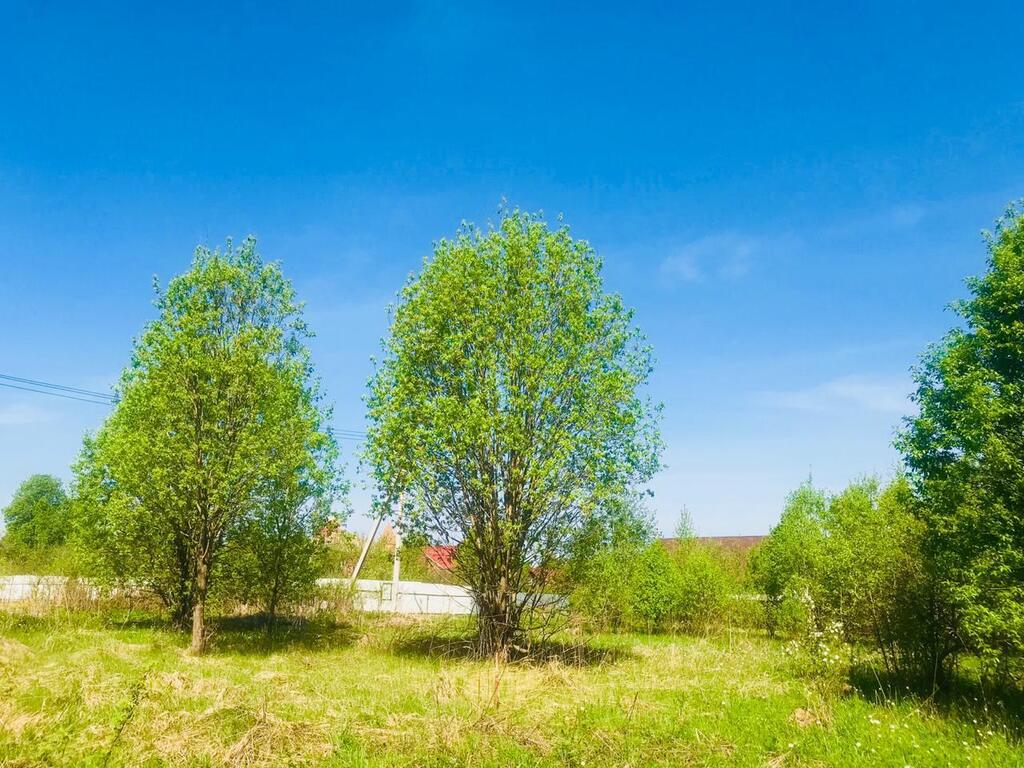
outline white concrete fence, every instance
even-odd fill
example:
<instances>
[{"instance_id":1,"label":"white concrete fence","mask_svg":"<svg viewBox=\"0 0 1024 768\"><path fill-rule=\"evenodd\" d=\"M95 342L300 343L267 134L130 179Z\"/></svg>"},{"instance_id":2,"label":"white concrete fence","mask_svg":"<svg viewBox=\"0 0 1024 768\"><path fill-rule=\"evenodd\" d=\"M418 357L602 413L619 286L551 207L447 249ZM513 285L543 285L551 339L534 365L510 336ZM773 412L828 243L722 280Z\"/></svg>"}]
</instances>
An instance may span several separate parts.
<instances>
[{"instance_id":1,"label":"white concrete fence","mask_svg":"<svg viewBox=\"0 0 1024 768\"><path fill-rule=\"evenodd\" d=\"M412 615L471 615L476 608L470 591L462 586L411 581L398 581L397 596L394 589L396 582L388 580L357 580L352 588L350 579L334 578L317 579L317 584L324 593L347 593L350 588L353 607L364 612L394 613ZM0 577L0 605L29 602L60 604L68 600L96 601L101 595L101 589L87 580L74 579L69 589L69 578L60 576L17 575ZM541 595L538 604L555 605L563 603L565 599L558 595ZM519 600L526 600L526 595L520 595Z\"/></svg>"},{"instance_id":2,"label":"white concrete fence","mask_svg":"<svg viewBox=\"0 0 1024 768\"><path fill-rule=\"evenodd\" d=\"M470 615L475 607L470 591L461 586L410 581L399 581L396 596L394 581L356 580L351 593L353 605L356 609L368 612L385 612L418 615ZM67 599L97 600L100 596L101 589L85 580L75 580L70 590L67 577L51 576L18 575L0 578L0 604L31 602L60 604ZM316 582L322 591L347 592L351 587L350 579L320 579Z\"/></svg>"},{"instance_id":3,"label":"white concrete fence","mask_svg":"<svg viewBox=\"0 0 1024 768\"><path fill-rule=\"evenodd\" d=\"M68 577L58 576L16 575L0 577L0 603L12 603L30 601L60 603L68 596ZM99 589L81 580L75 580L76 595L82 595L87 599L97 599L100 595Z\"/></svg>"},{"instance_id":4,"label":"white concrete fence","mask_svg":"<svg viewBox=\"0 0 1024 768\"><path fill-rule=\"evenodd\" d=\"M398 581L397 597L394 589L395 583L390 580L356 580L352 594L354 607L365 612L388 612L418 615L470 615L475 607L473 597L466 588L461 586L410 581ZM347 590L350 584L350 579L320 579L316 581L320 588Z\"/></svg>"}]
</instances>

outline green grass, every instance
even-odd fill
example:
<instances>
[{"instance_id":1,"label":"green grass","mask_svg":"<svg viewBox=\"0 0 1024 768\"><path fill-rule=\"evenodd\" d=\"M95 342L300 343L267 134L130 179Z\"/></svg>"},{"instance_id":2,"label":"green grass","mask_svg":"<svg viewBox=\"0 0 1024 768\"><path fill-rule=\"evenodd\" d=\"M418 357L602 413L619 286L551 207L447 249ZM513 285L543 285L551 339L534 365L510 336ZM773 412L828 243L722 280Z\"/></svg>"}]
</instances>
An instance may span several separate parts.
<instances>
[{"instance_id":1,"label":"green grass","mask_svg":"<svg viewBox=\"0 0 1024 768\"><path fill-rule=\"evenodd\" d=\"M827 696L793 674L781 645L761 638L602 637L538 661L499 665L464 658L457 642L461 625L360 620L354 625L313 624L287 630L271 643L255 628L222 625L206 658L188 656L185 638L153 620L116 620L112 617L53 615L43 618L0 614L0 766L223 766L300 765L353 766L775 766L1022 766L1024 751L1011 721L985 716L985 705L968 700L949 710L913 700L877 705L858 692Z\"/></svg>"}]
</instances>

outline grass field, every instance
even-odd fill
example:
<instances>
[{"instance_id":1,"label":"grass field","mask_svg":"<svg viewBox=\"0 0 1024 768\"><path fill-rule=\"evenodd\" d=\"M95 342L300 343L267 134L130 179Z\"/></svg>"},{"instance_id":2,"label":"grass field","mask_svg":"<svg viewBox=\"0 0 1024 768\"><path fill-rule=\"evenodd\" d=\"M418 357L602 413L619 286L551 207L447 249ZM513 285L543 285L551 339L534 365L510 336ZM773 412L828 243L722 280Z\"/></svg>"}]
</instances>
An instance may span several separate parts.
<instances>
[{"instance_id":1,"label":"grass field","mask_svg":"<svg viewBox=\"0 0 1024 768\"><path fill-rule=\"evenodd\" d=\"M794 674L781 644L757 637L690 638L621 636L596 638L583 648L570 647L547 659L499 666L462 657L457 639L464 626L365 619L351 625L313 624L290 628L270 643L258 629L221 624L210 655L196 659L185 652L186 639L154 620L60 614L43 618L0 613L0 766L259 766L282 765L373 766L692 766L1022 766L1024 757L1018 728L999 704L966 699L943 706L912 699L880 705L858 691L828 696Z\"/></svg>"}]
</instances>

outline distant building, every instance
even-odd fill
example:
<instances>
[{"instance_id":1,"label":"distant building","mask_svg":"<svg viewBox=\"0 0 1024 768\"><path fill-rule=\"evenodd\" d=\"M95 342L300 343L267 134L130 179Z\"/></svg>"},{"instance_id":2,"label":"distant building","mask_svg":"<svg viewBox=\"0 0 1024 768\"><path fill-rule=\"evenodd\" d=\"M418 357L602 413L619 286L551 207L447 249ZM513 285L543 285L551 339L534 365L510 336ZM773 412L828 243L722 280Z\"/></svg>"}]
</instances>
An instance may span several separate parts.
<instances>
[{"instance_id":1,"label":"distant building","mask_svg":"<svg viewBox=\"0 0 1024 768\"><path fill-rule=\"evenodd\" d=\"M758 544L767 537L763 535L749 535L745 536L725 536L695 537L695 541L701 544L719 547L730 552L741 555L747 555ZM676 538L663 538L659 540L665 548L671 551L677 548L680 540Z\"/></svg>"},{"instance_id":2,"label":"distant building","mask_svg":"<svg viewBox=\"0 0 1024 768\"><path fill-rule=\"evenodd\" d=\"M397 541L397 537L394 529L390 522L386 522L378 535L377 540L381 547L393 554L395 550Z\"/></svg>"},{"instance_id":3,"label":"distant building","mask_svg":"<svg viewBox=\"0 0 1024 768\"><path fill-rule=\"evenodd\" d=\"M423 547L422 554L429 566L438 571L443 572L449 572L455 569L455 558L456 550L455 546L449 545L439 545Z\"/></svg>"}]
</instances>

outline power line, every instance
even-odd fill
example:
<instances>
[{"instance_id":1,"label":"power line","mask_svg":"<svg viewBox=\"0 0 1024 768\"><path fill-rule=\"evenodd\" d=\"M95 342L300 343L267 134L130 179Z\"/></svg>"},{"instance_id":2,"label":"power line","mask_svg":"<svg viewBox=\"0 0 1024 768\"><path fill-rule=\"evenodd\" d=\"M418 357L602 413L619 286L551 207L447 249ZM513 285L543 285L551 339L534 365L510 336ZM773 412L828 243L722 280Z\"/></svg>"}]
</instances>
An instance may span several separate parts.
<instances>
[{"instance_id":1,"label":"power line","mask_svg":"<svg viewBox=\"0 0 1024 768\"><path fill-rule=\"evenodd\" d=\"M53 391L40 390L0 381L0 386L40 394L48 395L56 397L107 406L113 405L111 401L85 398Z\"/></svg>"},{"instance_id":2,"label":"power line","mask_svg":"<svg viewBox=\"0 0 1024 768\"><path fill-rule=\"evenodd\" d=\"M5 374L0 374L0 386L18 390L107 406L113 405L116 398L112 395L90 390ZM339 439L357 442L364 442L367 436L364 431L345 428L338 428L334 431ZM23 386L19 384L28 384L33 386ZM8 382L21 382L16 384Z\"/></svg>"},{"instance_id":3,"label":"power line","mask_svg":"<svg viewBox=\"0 0 1024 768\"><path fill-rule=\"evenodd\" d=\"M104 393L80 388L57 384L5 374L0 374L0 379L17 382L29 385L68 392L97 398L108 399L113 399L113 395L109 393Z\"/></svg>"}]
</instances>

